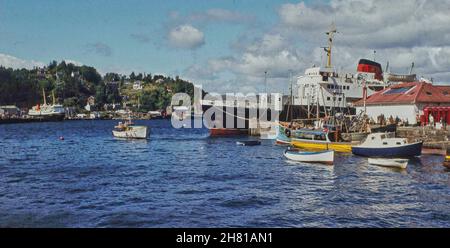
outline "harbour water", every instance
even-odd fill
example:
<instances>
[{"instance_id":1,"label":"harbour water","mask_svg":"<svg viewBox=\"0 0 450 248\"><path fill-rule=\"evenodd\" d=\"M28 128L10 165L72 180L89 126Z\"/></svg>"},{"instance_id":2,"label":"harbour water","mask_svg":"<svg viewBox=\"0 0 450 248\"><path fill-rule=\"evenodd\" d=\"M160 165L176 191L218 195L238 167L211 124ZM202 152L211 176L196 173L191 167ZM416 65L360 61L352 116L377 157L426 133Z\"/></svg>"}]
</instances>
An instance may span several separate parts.
<instances>
[{"instance_id":1,"label":"harbour water","mask_svg":"<svg viewBox=\"0 0 450 248\"><path fill-rule=\"evenodd\" d=\"M401 171L367 165L367 159L349 155L339 154L334 167L287 162L282 155L285 148L273 145L273 141L263 141L262 146L248 147L237 146L236 141L243 138L209 138L207 129L173 129L167 120L136 121L151 126L150 140L146 141L131 141L114 139L110 131L117 121L69 121L57 123L32 123L0 126L0 226L5 227L450 227L450 172L441 166L443 157L426 155L411 161L406 171Z\"/></svg>"}]
</instances>

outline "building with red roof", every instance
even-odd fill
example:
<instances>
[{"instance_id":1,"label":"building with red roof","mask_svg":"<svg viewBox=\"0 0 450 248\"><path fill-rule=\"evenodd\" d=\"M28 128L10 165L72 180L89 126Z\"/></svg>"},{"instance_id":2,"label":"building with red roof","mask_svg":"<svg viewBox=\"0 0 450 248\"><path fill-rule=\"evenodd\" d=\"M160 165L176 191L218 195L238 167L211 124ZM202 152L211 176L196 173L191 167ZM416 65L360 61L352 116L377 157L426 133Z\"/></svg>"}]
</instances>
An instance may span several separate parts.
<instances>
[{"instance_id":1,"label":"building with red roof","mask_svg":"<svg viewBox=\"0 0 450 248\"><path fill-rule=\"evenodd\" d=\"M372 119L377 120L377 117L383 114L387 119L391 116L406 121L410 124L416 124L418 117L424 115L424 109L432 109L438 107L450 107L450 95L450 86L439 86L423 81L418 82L413 82L396 84L373 94L366 99L362 99L354 104L358 114L365 109L367 115ZM439 121L441 116L445 115L440 113L439 116L434 116L436 121ZM448 116L450 120L450 108ZM447 118L447 113L444 117Z\"/></svg>"}]
</instances>

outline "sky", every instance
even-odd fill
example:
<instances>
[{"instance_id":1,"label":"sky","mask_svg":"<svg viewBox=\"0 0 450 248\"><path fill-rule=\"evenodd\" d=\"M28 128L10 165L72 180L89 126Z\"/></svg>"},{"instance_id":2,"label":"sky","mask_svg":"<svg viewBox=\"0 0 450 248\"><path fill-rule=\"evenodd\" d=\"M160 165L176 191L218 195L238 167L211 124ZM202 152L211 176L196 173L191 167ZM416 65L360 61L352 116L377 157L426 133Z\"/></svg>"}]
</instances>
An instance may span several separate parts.
<instances>
[{"instance_id":1,"label":"sky","mask_svg":"<svg viewBox=\"0 0 450 248\"><path fill-rule=\"evenodd\" d=\"M437 83L450 83L450 5L447 0L406 0L402 1L382 0L322 0L318 1L246 0L173 0L159 1L127 0L43 0L39 1L17 0L0 0L0 65L16 68L28 68L45 65L54 60L94 66L101 73L114 72L128 74L132 72L159 74L186 79L201 85L209 92L262 92L265 88L265 71L270 91L286 93L289 88L290 75L299 76L310 66L323 64L325 55L322 48L327 42L325 33L334 22L339 32L336 36L333 54L333 65L340 71L355 72L358 60L362 58L374 59L385 67L388 61L392 72L407 73L413 61L415 65L414 72Z\"/></svg>"}]
</instances>

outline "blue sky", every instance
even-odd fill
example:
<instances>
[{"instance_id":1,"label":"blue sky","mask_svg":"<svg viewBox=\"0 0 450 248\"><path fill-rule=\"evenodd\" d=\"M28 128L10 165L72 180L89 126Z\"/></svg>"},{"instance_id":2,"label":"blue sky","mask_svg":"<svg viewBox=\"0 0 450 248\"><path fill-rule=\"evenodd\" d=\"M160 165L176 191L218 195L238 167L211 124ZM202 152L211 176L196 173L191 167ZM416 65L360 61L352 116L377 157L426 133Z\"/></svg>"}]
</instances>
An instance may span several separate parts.
<instances>
[{"instance_id":1,"label":"blue sky","mask_svg":"<svg viewBox=\"0 0 450 248\"><path fill-rule=\"evenodd\" d=\"M450 81L450 21L448 0L418 0L402 1L380 0L328 0L312 1L290 0L168 0L164 1L112 0L42 0L38 1L14 0L0 0L0 65L16 68L45 65L52 60L63 60L94 66L102 73L111 72L125 73L136 72L159 73L171 76L178 75L204 87L207 91L230 92L255 92L264 89L264 71L268 72L269 89L279 92L287 92L290 72L295 76L302 75L305 69L313 64L324 64L323 47L326 43L325 33L333 21L340 32L336 37L333 53L333 63L335 67L350 72L355 72L357 61L362 58L373 58L373 50L377 51L377 61L384 65L389 61L391 70L398 73L407 72L411 62L415 62L415 74L445 83Z\"/></svg>"},{"instance_id":2,"label":"blue sky","mask_svg":"<svg viewBox=\"0 0 450 248\"><path fill-rule=\"evenodd\" d=\"M195 23L196 26L200 26L205 36L205 45L195 50L177 49L166 45L166 37L172 21L170 16L175 12L185 16L206 11L210 9L223 9L239 12L243 15L254 16L254 20L249 20L258 24L269 25L276 20L276 9L280 2L271 0L221 1L192 0L184 1L143 1L133 0L127 1L107 0L88 1L58 0L36 1L14 0L9 1L1 0L0 5L0 52L24 59L47 62L53 59L68 59L77 61L97 67L102 71L119 68L125 71L134 69L152 72L170 73L182 70L190 64L215 56L227 55L230 49L230 44L253 23L235 23L219 22L211 24L206 21ZM111 54L99 52L89 48L95 44L104 44L110 48ZM141 42L132 37L142 37Z\"/></svg>"}]
</instances>

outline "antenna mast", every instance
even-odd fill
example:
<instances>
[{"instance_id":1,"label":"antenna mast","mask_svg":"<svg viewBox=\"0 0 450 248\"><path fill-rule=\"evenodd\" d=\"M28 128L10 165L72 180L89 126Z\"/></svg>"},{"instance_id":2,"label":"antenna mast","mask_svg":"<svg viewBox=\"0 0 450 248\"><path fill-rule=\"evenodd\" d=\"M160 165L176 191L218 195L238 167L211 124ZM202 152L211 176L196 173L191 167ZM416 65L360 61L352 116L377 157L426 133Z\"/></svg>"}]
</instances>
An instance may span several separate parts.
<instances>
[{"instance_id":1,"label":"antenna mast","mask_svg":"<svg viewBox=\"0 0 450 248\"><path fill-rule=\"evenodd\" d=\"M46 99L45 90L43 87L42 92L43 90L43 95L44 105L48 105L46 103Z\"/></svg>"},{"instance_id":2,"label":"antenna mast","mask_svg":"<svg viewBox=\"0 0 450 248\"><path fill-rule=\"evenodd\" d=\"M414 67L415 65L414 61L413 63L412 61L411 67L409 73L411 75Z\"/></svg>"},{"instance_id":3,"label":"antenna mast","mask_svg":"<svg viewBox=\"0 0 450 248\"><path fill-rule=\"evenodd\" d=\"M327 68L331 68L331 60L332 48L334 36L335 33L337 33L337 30L334 22L333 22L330 28L330 31L326 32L326 34L328 37L328 47L324 48L327 54Z\"/></svg>"},{"instance_id":4,"label":"antenna mast","mask_svg":"<svg viewBox=\"0 0 450 248\"><path fill-rule=\"evenodd\" d=\"M265 76L265 93L268 94L267 78L267 71L264 72Z\"/></svg>"}]
</instances>

